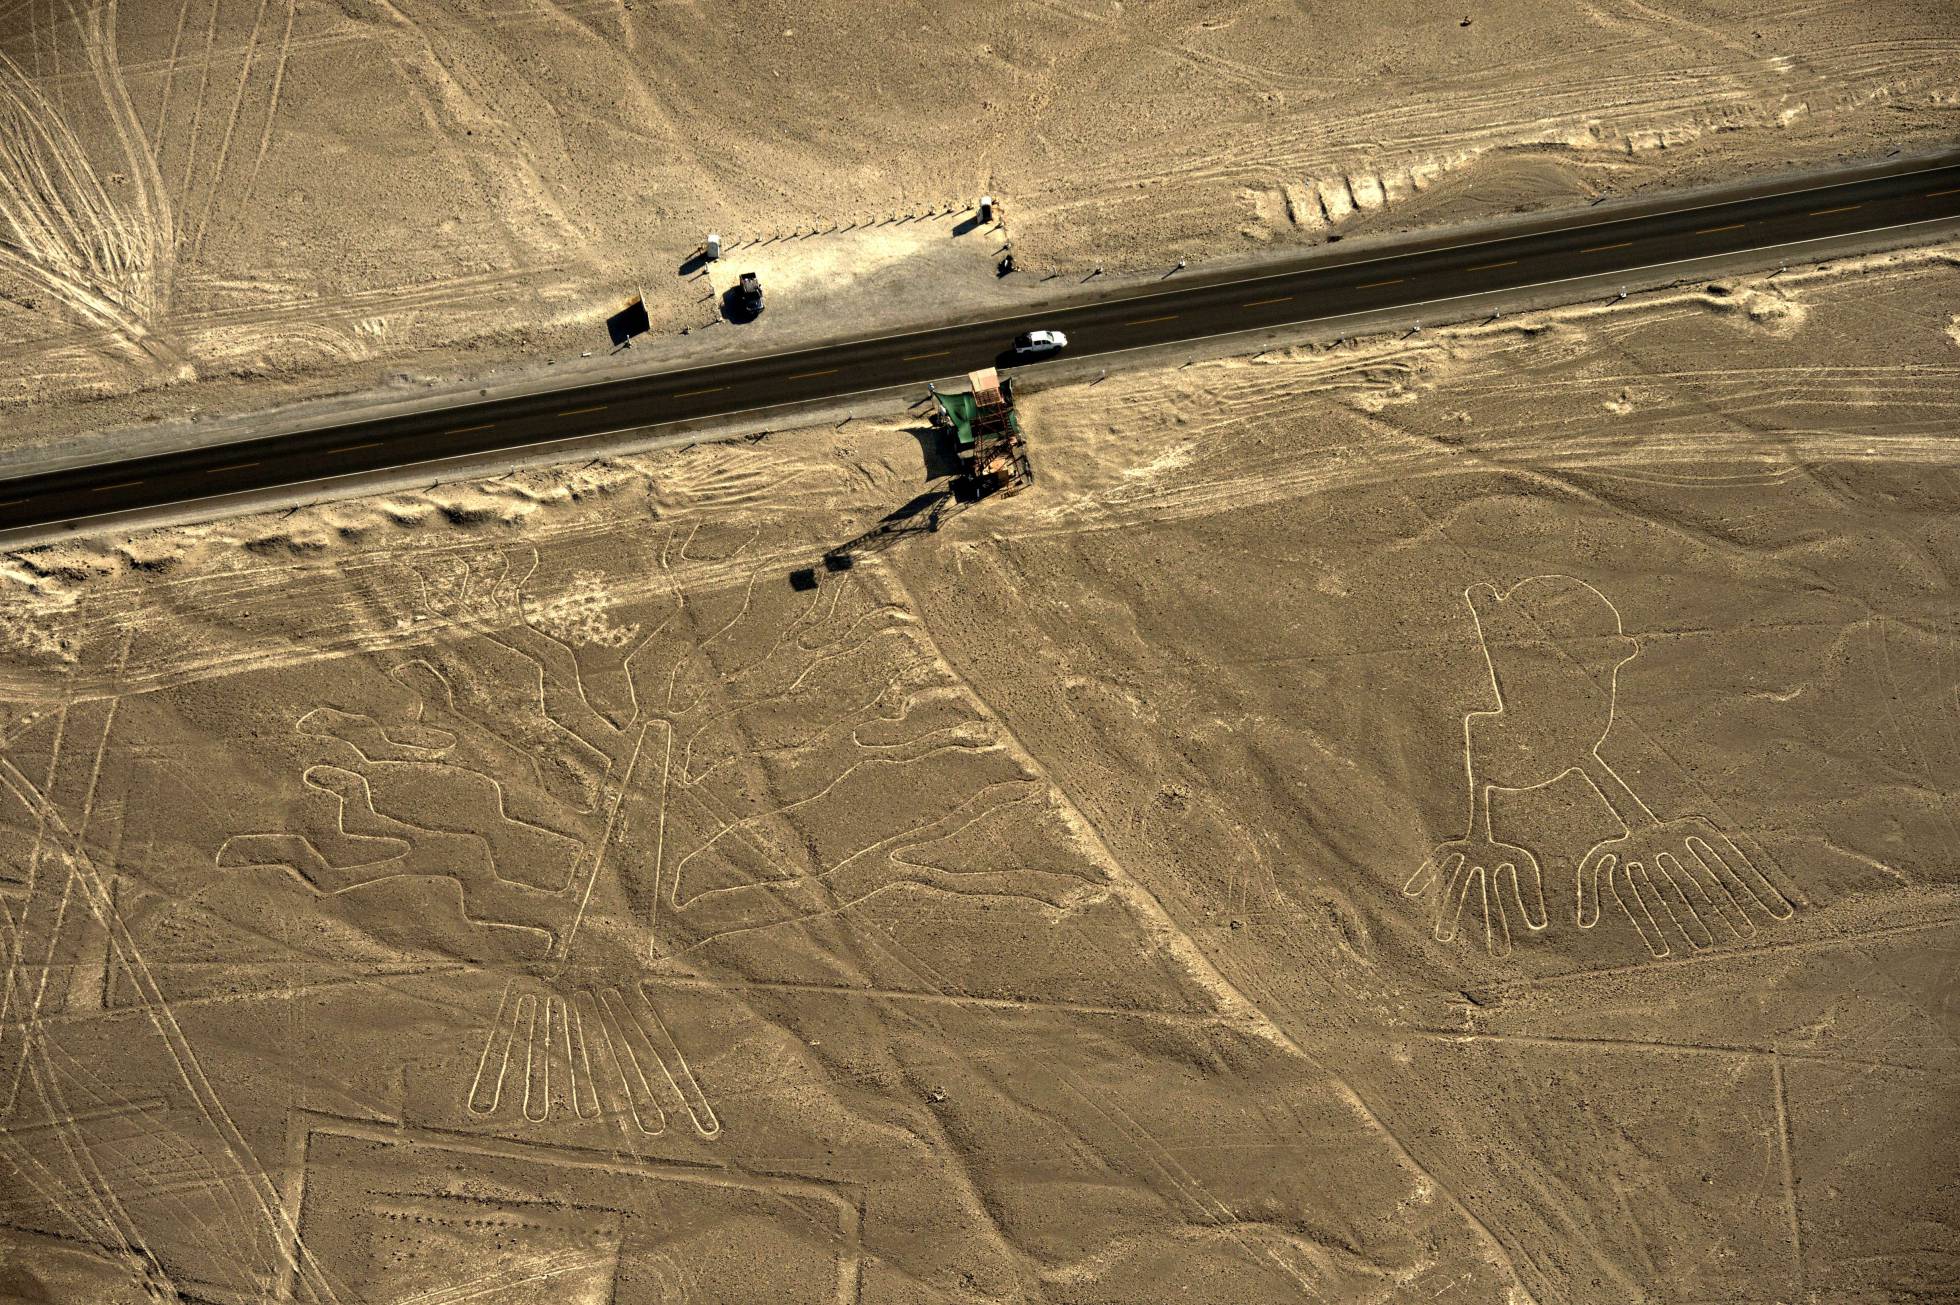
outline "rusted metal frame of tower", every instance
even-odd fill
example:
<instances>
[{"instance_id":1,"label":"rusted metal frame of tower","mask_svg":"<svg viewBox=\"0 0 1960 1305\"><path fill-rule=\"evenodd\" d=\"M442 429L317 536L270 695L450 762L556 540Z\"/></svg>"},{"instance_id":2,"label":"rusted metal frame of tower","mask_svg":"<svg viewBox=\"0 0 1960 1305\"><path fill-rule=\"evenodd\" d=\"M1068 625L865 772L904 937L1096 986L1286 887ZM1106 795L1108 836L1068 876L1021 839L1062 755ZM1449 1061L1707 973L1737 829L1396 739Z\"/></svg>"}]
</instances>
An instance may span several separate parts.
<instances>
[{"instance_id":1,"label":"rusted metal frame of tower","mask_svg":"<svg viewBox=\"0 0 1960 1305\"><path fill-rule=\"evenodd\" d=\"M1032 468L1027 458L1010 394L1003 385L996 369L988 368L970 374L974 405L972 460L970 464L975 478L989 484L991 488L1010 493L1024 487L1032 478Z\"/></svg>"}]
</instances>

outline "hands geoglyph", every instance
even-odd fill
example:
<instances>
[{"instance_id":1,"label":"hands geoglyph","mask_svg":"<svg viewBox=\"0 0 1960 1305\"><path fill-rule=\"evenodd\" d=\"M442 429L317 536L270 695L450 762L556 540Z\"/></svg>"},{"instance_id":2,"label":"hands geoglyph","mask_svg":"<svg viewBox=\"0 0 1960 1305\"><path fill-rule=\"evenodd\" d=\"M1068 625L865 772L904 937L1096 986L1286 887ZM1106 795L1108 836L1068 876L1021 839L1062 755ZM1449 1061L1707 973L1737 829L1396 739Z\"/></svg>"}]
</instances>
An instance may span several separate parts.
<instances>
[{"instance_id":1,"label":"hands geoglyph","mask_svg":"<svg viewBox=\"0 0 1960 1305\"><path fill-rule=\"evenodd\" d=\"M1491 830L1490 794L1541 787L1577 770L1616 818L1623 833L1597 841L1581 860L1575 874L1574 924L1586 930L1600 923L1603 899L1611 897L1654 958L1670 956L1677 942L1695 951L1714 945L1721 930L1734 937L1754 936L1758 914L1780 921L1793 915L1793 904L1729 836L1699 814L1660 820L1599 754L1614 722L1618 669L1636 654L1639 646L1624 634L1617 609L1598 590L1570 576L1533 576L1501 594L1487 583L1465 591L1498 704L1496 709L1465 714L1465 759L1471 809L1465 836L1438 844L1402 888L1406 896L1430 898L1433 937L1448 942L1481 919L1485 949L1495 957L1509 954L1518 927L1531 934L1548 927L1540 864L1529 848L1496 839Z\"/></svg>"}]
</instances>

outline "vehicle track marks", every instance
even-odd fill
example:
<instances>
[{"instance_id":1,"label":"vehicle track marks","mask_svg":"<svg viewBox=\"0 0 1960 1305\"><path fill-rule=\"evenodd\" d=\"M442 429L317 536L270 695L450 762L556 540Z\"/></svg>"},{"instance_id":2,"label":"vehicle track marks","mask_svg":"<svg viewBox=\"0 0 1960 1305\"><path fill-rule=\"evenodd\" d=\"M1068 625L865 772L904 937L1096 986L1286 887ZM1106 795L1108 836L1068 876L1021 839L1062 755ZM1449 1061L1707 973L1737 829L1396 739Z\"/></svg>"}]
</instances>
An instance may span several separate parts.
<instances>
[{"instance_id":1,"label":"vehicle track marks","mask_svg":"<svg viewBox=\"0 0 1960 1305\"><path fill-rule=\"evenodd\" d=\"M1627 977L1644 971L1651 973L1675 966L1687 967L1726 963L1736 959L1781 953L1839 949L1860 946L1871 940L1960 925L1960 915L1858 931L1841 936L1798 939L1641 962L1627 965L1568 971L1501 981L1487 986L1489 991L1498 992L1522 989L1548 988L1574 981L1587 982Z\"/></svg>"},{"instance_id":2,"label":"vehicle track marks","mask_svg":"<svg viewBox=\"0 0 1960 1305\"><path fill-rule=\"evenodd\" d=\"M163 134L169 119L169 109L177 78L179 54L192 0L182 0L173 34L170 51L166 59L162 77L163 87L154 127L150 137L152 156L160 156L163 146Z\"/></svg>"},{"instance_id":3,"label":"vehicle track marks","mask_svg":"<svg viewBox=\"0 0 1960 1305\"><path fill-rule=\"evenodd\" d=\"M1785 1202L1785 1212L1796 1276L1798 1280L1797 1299L1809 1299L1807 1266L1804 1248L1797 1182L1792 1158L1794 1146L1788 1106L1788 1094L1783 1059L1780 1055L1771 1055L1780 1170Z\"/></svg>"},{"instance_id":4,"label":"vehicle track marks","mask_svg":"<svg viewBox=\"0 0 1960 1305\"><path fill-rule=\"evenodd\" d=\"M0 753L0 788L6 789L43 820L60 847L72 882L90 913L108 931L113 954L136 989L154 1027L162 1037L183 1083L251 1194L259 1217L269 1229L284 1233L279 1242L289 1248L299 1245L291 1218L215 1090L109 895L107 880L58 810L26 779L10 757ZM303 1246L293 1255L308 1289L327 1305L340 1299Z\"/></svg>"},{"instance_id":5,"label":"vehicle track marks","mask_svg":"<svg viewBox=\"0 0 1960 1305\"><path fill-rule=\"evenodd\" d=\"M282 0L286 9L285 22L276 59L265 117L252 166L238 202L244 204L249 202L268 153L281 100L284 80L290 57L293 27L297 9L297 0Z\"/></svg>"},{"instance_id":6,"label":"vehicle track marks","mask_svg":"<svg viewBox=\"0 0 1960 1305\"><path fill-rule=\"evenodd\" d=\"M1230 1207L1213 1195L1201 1180L1177 1160L1172 1150L1116 1102L1112 1093L1087 1091L1072 1075L1058 1068L1053 1071L1058 1081L1084 1105L1108 1122L1128 1145L1157 1170L1198 1219L1213 1226L1241 1248L1254 1263L1263 1258L1277 1267L1310 1299L1318 1296L1318 1284L1303 1268L1282 1257L1272 1245L1256 1246L1238 1228L1242 1220Z\"/></svg>"},{"instance_id":7,"label":"vehicle track marks","mask_svg":"<svg viewBox=\"0 0 1960 1305\"><path fill-rule=\"evenodd\" d=\"M258 56L264 19L270 0L259 0L248 36L225 125L201 211L190 234L189 253L193 260L202 250L212 212L220 192L254 63Z\"/></svg>"},{"instance_id":8,"label":"vehicle track marks","mask_svg":"<svg viewBox=\"0 0 1960 1305\"><path fill-rule=\"evenodd\" d=\"M155 148L150 143L130 97L121 67L118 40L119 0L107 0L102 6L89 8L85 47L103 97L110 109L120 150L136 187L136 197L144 219L145 251L150 279L143 305L147 319L159 319L170 303L176 257L176 233L172 202L164 183Z\"/></svg>"},{"instance_id":9,"label":"vehicle track marks","mask_svg":"<svg viewBox=\"0 0 1960 1305\"><path fill-rule=\"evenodd\" d=\"M161 270L167 262L157 236L165 225L155 220L133 222L109 194L62 109L46 97L15 62L0 53L0 223L11 235L0 247L0 264L20 273L70 313L107 330L158 365L175 366L182 361L149 327L157 312ZM105 9L91 9L83 36L103 100L136 176L139 207L168 212L147 196L148 171L132 134L141 135L113 65L113 46L104 26Z\"/></svg>"},{"instance_id":10,"label":"vehicle track marks","mask_svg":"<svg viewBox=\"0 0 1960 1305\"><path fill-rule=\"evenodd\" d=\"M211 67L215 55L219 5L216 0L210 0L211 6L205 37L204 49L199 68L199 82L193 105L190 138L186 149L182 178L177 192L188 199L194 192L198 148L203 129L204 114L209 87Z\"/></svg>"}]
</instances>

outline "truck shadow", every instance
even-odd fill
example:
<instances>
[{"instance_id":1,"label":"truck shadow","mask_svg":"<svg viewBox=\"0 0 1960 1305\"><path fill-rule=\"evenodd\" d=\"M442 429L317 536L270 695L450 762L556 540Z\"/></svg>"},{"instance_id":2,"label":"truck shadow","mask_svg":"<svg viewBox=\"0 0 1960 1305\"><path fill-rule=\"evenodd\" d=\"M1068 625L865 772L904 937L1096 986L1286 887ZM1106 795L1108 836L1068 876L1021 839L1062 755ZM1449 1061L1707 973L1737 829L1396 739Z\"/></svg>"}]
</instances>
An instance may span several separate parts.
<instances>
[{"instance_id":1,"label":"truck shadow","mask_svg":"<svg viewBox=\"0 0 1960 1305\"><path fill-rule=\"evenodd\" d=\"M724 320L732 324L745 324L755 321L760 314L761 309L750 304L737 284L724 291L720 300L720 311Z\"/></svg>"}]
</instances>

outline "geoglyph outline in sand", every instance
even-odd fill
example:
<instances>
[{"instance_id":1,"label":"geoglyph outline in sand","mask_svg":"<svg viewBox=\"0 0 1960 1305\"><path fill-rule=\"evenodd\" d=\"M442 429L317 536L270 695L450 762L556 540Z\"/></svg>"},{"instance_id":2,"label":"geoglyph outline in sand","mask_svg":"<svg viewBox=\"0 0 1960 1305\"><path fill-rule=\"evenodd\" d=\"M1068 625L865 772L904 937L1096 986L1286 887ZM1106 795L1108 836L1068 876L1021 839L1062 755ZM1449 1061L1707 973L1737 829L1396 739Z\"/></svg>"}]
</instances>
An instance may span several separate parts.
<instances>
[{"instance_id":1,"label":"geoglyph outline in sand","mask_svg":"<svg viewBox=\"0 0 1960 1305\"><path fill-rule=\"evenodd\" d=\"M1577 771L1617 820L1623 833L1596 841L1580 861L1575 874L1575 924L1586 930L1599 924L1602 892L1610 892L1654 959L1672 955L1671 935L1697 952L1714 944L1716 923L1737 937L1754 936L1751 908L1779 921L1791 917L1795 907L1729 835L1699 813L1660 819L1600 753L1617 719L1618 671L1640 651L1612 601L1590 584L1565 574L1532 575L1503 593L1486 581L1463 590L1498 706L1464 716L1464 751L1470 810L1465 835L1439 843L1402 887L1406 897L1433 896L1433 937L1451 942L1472 902L1483 918L1486 950L1495 957L1511 951L1513 914L1529 934L1549 927L1538 858L1527 847L1497 839L1491 825L1491 793L1541 788ZM1542 710L1562 690L1577 700L1572 711Z\"/></svg>"},{"instance_id":2,"label":"geoglyph outline in sand","mask_svg":"<svg viewBox=\"0 0 1960 1305\"><path fill-rule=\"evenodd\" d=\"M221 869L284 866L321 896L333 897L390 880L445 875L457 880L465 918L524 945L490 1019L463 1098L470 1115L482 1118L513 1110L534 1125L563 1112L587 1121L613 1114L649 1137L665 1132L667 1117L657 1098L679 1102L702 1138L715 1138L722 1127L687 1060L660 1019L642 984L593 984L567 969L629 794L657 767L652 789L663 793L672 756L673 724L633 698L631 718L616 725L590 709L585 682L570 647L531 612L525 588L541 563L535 548L464 559L452 573L440 574L410 564L414 586L427 609L526 657L518 642L555 645L536 662L539 721L559 732L558 744L592 764L598 776L583 800L565 804L578 835L517 816L502 781L471 766L463 754L475 733L495 734L465 710L437 655L409 658L393 668L393 677L422 701L414 721L384 723L366 715L316 707L296 721L295 732L331 741L342 763L307 766L301 782L336 806L337 836L372 849L369 860L336 861L308 834L284 830L227 837L214 858ZM472 784L493 794L500 831L530 843L534 859L556 866L537 883L499 868L493 845L479 833L465 834L486 846L482 864L465 866L451 848L425 846L448 832L399 819L375 794L394 771L418 770L449 779L453 809L463 811L458 784ZM628 627L593 640L611 649L623 670L657 632ZM551 704L575 694L591 718L569 729ZM575 576L573 595L587 587Z\"/></svg>"},{"instance_id":3,"label":"geoglyph outline in sand","mask_svg":"<svg viewBox=\"0 0 1960 1305\"><path fill-rule=\"evenodd\" d=\"M310 814L288 828L231 835L215 853L220 869L278 869L355 912L382 909L369 890L393 881L449 879L473 948L489 948L505 981L459 1084L461 1103L478 1120L504 1114L538 1126L553 1119L610 1120L628 1136L657 1136L680 1114L707 1140L724 1126L675 1036L656 966L678 940L656 926L675 923L683 954L724 936L834 914L865 895L909 880L958 891L1013 892L1057 909L1094 892L1080 877L1026 867L1003 873L943 869L913 854L1001 812L1035 805L1039 787L1022 766L949 798L945 810L904 810L900 827L837 861L788 870L786 877L682 889L691 861L738 843L767 859L772 847L760 828L769 811L729 810L702 785L723 766L708 727L812 685L812 669L898 638L910 649L919 636L889 601L867 592L845 612L846 585L832 586L777 628L757 662L716 669L703 651L757 611L753 584L736 588L741 610L701 638L678 624L692 600L680 593L666 618L617 628L595 607L594 577L579 571L559 598L540 603L526 588L540 566L535 548L409 563L402 592L450 633L392 665L391 676L417 701L407 717L316 707L294 722L319 758L299 775ZM819 724L811 739L852 738L858 751L841 772L814 767L816 790L785 809L817 801L862 767L905 766L938 755L1009 756L969 724L934 720L913 706L945 700L950 688L902 668L885 672L883 693ZM917 736L859 740L850 723L911 728ZM727 703L705 696L694 680L742 686ZM493 699L522 709L494 720L482 714ZM620 847L630 826L646 839L638 855ZM514 789L494 776L498 767L525 771ZM616 680L608 703L594 678ZM467 656L449 634L472 640Z\"/></svg>"}]
</instances>

